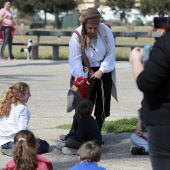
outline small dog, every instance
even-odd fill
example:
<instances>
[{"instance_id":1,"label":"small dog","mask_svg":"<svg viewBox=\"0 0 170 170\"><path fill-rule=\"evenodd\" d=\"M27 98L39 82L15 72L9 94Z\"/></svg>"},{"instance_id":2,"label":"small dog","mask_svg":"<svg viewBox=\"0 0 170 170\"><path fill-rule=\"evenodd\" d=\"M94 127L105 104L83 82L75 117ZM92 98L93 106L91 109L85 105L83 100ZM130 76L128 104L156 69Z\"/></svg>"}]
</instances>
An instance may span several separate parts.
<instances>
[{"instance_id":1,"label":"small dog","mask_svg":"<svg viewBox=\"0 0 170 170\"><path fill-rule=\"evenodd\" d=\"M25 53L27 57L27 61L28 60L30 59L30 55L32 48L32 47L34 43L32 39L28 39L28 41L27 48L21 48L20 52L23 53Z\"/></svg>"}]
</instances>

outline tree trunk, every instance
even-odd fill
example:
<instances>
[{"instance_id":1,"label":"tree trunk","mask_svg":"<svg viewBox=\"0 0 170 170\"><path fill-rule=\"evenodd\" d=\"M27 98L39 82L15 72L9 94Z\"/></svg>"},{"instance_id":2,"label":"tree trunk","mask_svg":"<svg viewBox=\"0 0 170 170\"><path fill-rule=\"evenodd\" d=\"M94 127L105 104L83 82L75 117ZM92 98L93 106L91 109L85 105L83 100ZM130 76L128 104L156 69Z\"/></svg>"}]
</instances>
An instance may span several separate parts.
<instances>
[{"instance_id":1,"label":"tree trunk","mask_svg":"<svg viewBox=\"0 0 170 170\"><path fill-rule=\"evenodd\" d=\"M46 10L44 10L45 20L44 18L45 26L47 25L47 21Z\"/></svg>"},{"instance_id":2,"label":"tree trunk","mask_svg":"<svg viewBox=\"0 0 170 170\"><path fill-rule=\"evenodd\" d=\"M98 8L99 8L99 6L100 0L95 0L95 7Z\"/></svg>"}]
</instances>

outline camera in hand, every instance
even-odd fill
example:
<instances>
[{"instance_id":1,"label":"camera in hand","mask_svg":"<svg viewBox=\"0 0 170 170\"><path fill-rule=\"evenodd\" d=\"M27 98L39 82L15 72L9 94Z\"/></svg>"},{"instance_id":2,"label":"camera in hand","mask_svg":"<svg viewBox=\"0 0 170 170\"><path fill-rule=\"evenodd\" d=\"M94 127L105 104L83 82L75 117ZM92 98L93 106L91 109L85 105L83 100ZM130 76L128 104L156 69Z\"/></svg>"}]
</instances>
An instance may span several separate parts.
<instances>
[{"instance_id":1,"label":"camera in hand","mask_svg":"<svg viewBox=\"0 0 170 170\"><path fill-rule=\"evenodd\" d=\"M165 27L166 23L168 23L170 21L170 17L154 17L154 28L156 29L160 29Z\"/></svg>"}]
</instances>

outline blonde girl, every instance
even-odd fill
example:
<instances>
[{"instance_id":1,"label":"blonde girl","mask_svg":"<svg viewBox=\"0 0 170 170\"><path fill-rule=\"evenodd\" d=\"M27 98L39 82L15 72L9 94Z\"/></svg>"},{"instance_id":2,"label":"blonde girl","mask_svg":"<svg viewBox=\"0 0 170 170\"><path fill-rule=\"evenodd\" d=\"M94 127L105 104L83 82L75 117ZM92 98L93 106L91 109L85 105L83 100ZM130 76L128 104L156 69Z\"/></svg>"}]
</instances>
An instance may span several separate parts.
<instances>
[{"instance_id":1,"label":"blonde girl","mask_svg":"<svg viewBox=\"0 0 170 170\"><path fill-rule=\"evenodd\" d=\"M0 100L0 145L2 146L1 151L3 154L8 155L10 156L12 153L12 149L14 144L13 139L16 133L20 131L20 130L24 130L27 129L30 118L30 113L26 105L31 95L29 85L23 82L20 82L16 83L10 87L9 86ZM48 152L49 148L49 144L44 140L38 138L39 146L37 150L37 153L41 154L42 153Z\"/></svg>"},{"instance_id":2,"label":"blonde girl","mask_svg":"<svg viewBox=\"0 0 170 170\"><path fill-rule=\"evenodd\" d=\"M27 128L30 118L30 113L26 105L26 104L28 100L31 95L29 87L26 83L22 82L18 82L13 85L12 86L7 88L2 97L0 100L0 144L2 147L1 151L5 154L7 155L11 155L11 149L13 146L13 139L16 133L19 131Z\"/></svg>"}]
</instances>

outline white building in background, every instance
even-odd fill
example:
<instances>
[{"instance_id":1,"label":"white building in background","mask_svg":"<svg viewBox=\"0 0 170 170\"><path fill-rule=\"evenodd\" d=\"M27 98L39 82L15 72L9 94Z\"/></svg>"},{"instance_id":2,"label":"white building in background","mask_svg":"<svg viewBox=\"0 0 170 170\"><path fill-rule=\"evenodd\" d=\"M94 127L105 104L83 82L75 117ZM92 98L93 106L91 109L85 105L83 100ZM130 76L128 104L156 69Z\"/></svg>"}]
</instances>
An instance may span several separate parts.
<instances>
[{"instance_id":1,"label":"white building in background","mask_svg":"<svg viewBox=\"0 0 170 170\"><path fill-rule=\"evenodd\" d=\"M95 0L84 0L83 3L78 6L79 11L82 12L82 10L86 9L90 7L94 7L95 6L94 1Z\"/></svg>"},{"instance_id":2,"label":"white building in background","mask_svg":"<svg viewBox=\"0 0 170 170\"><path fill-rule=\"evenodd\" d=\"M78 6L79 11L81 12L81 11L90 7L95 7L95 0L83 0L83 3ZM100 4L101 3L105 3L107 1L105 0L98 0Z\"/></svg>"}]
</instances>

